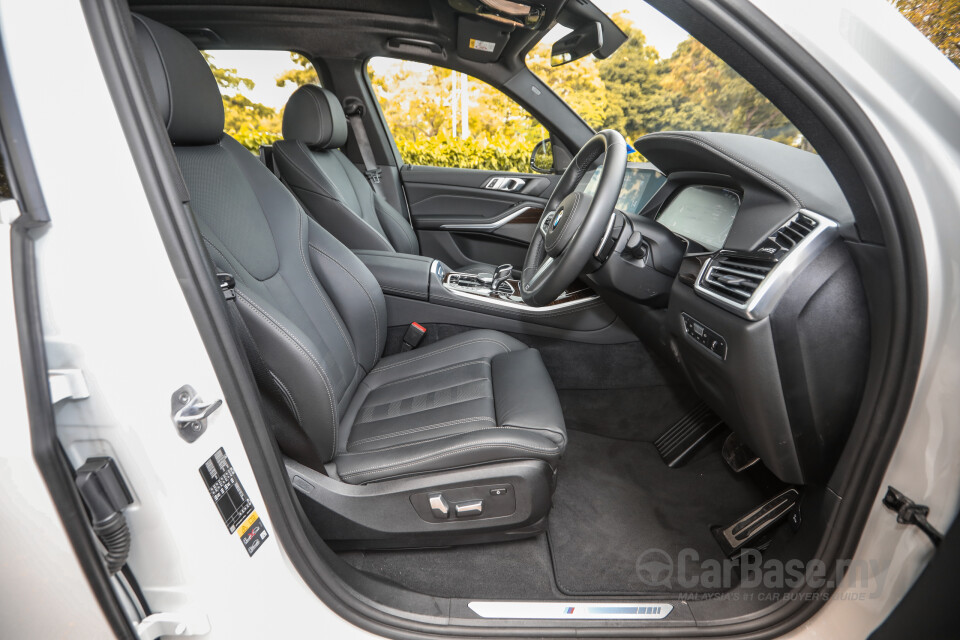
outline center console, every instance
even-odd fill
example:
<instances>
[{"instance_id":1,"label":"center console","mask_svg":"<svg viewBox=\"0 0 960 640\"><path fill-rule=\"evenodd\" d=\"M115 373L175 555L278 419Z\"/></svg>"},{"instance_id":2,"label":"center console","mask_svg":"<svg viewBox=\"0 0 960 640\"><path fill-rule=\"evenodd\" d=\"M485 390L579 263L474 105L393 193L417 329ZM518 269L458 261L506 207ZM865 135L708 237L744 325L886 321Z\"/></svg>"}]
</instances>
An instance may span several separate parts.
<instances>
[{"instance_id":1,"label":"center console","mask_svg":"<svg viewBox=\"0 0 960 640\"><path fill-rule=\"evenodd\" d=\"M611 343L630 341L635 338L617 319L616 315L589 287L577 281L550 304L542 307L532 307L523 302L520 292L520 281L513 277L511 265L502 265L490 273L466 273L452 270L440 261L427 257L379 251L360 250L355 252L377 279L386 297L390 326L402 326L411 322L449 324L499 330L590 342Z\"/></svg>"},{"instance_id":2,"label":"center console","mask_svg":"<svg viewBox=\"0 0 960 640\"><path fill-rule=\"evenodd\" d=\"M547 311L563 308L586 302L594 301L598 298L590 288L578 282L566 290L552 303L543 307L530 307L523 302L520 292L520 281L512 278L499 280L488 274L472 274L449 272L441 276L442 285L449 293L470 300L481 301L496 307L511 308L523 311L536 313L540 309ZM442 263L436 263L440 269L444 269Z\"/></svg>"}]
</instances>

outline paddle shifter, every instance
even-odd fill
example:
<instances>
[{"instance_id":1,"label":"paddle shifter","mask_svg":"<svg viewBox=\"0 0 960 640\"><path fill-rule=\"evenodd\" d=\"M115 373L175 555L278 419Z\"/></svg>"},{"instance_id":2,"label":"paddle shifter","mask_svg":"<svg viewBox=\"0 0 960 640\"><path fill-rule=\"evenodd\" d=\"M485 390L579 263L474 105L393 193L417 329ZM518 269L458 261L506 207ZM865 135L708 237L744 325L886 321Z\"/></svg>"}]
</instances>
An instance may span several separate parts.
<instances>
[{"instance_id":1,"label":"paddle shifter","mask_svg":"<svg viewBox=\"0 0 960 640\"><path fill-rule=\"evenodd\" d=\"M498 291L501 284L510 278L512 274L513 268L511 264L502 264L496 268L493 275L493 279L491 283L491 291Z\"/></svg>"}]
</instances>

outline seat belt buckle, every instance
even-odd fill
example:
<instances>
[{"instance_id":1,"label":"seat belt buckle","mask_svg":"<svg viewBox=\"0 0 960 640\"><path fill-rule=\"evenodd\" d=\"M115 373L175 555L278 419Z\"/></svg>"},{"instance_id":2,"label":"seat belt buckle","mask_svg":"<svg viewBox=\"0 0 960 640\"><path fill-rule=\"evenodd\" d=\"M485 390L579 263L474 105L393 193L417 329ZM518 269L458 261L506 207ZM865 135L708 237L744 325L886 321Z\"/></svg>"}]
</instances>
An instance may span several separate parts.
<instances>
[{"instance_id":1,"label":"seat belt buckle","mask_svg":"<svg viewBox=\"0 0 960 640\"><path fill-rule=\"evenodd\" d=\"M380 184L381 180L382 171L378 168L379 169L373 169L366 172L366 176L370 182L376 184Z\"/></svg>"},{"instance_id":2,"label":"seat belt buckle","mask_svg":"<svg viewBox=\"0 0 960 640\"><path fill-rule=\"evenodd\" d=\"M235 279L232 274L220 272L222 273L217 273L217 277L221 291L223 293L225 300L232 300L236 297L235 288Z\"/></svg>"},{"instance_id":3,"label":"seat belt buckle","mask_svg":"<svg viewBox=\"0 0 960 640\"><path fill-rule=\"evenodd\" d=\"M426 330L423 326L416 322L412 322L408 327L402 339L402 344L401 351L404 352L414 349L421 343L426 334Z\"/></svg>"}]
</instances>

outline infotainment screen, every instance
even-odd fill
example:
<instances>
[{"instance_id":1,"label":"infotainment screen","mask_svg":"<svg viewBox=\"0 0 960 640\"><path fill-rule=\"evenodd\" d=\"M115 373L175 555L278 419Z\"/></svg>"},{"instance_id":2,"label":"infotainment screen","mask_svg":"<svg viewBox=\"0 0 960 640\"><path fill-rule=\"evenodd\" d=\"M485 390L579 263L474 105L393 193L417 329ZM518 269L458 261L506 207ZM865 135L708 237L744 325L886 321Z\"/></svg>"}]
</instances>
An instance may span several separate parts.
<instances>
[{"instance_id":1,"label":"infotainment screen","mask_svg":"<svg viewBox=\"0 0 960 640\"><path fill-rule=\"evenodd\" d=\"M698 243L712 251L722 248L740 205L740 195L734 191L721 187L692 185L684 187L675 195L655 219L678 235Z\"/></svg>"}]
</instances>

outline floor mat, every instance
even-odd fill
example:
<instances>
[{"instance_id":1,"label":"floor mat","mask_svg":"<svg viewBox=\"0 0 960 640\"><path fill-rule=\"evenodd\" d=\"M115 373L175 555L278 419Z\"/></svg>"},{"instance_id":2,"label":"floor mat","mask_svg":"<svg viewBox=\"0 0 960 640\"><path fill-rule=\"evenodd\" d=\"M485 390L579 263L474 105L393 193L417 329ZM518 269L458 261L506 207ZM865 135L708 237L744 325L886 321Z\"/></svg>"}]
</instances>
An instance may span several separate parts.
<instances>
[{"instance_id":1,"label":"floor mat","mask_svg":"<svg viewBox=\"0 0 960 640\"><path fill-rule=\"evenodd\" d=\"M662 461L652 443L611 439L570 429L568 447L558 472L558 483L548 524L549 541L558 588L567 595L610 595L661 594L683 592L700 593L714 590L692 580L708 567L700 567L706 559L723 560L723 556L708 526L727 523L767 497L749 476L734 474L719 456L720 438L716 438L682 467L670 470ZM679 557L682 550L688 550L682 566Z\"/></svg>"},{"instance_id":2,"label":"floor mat","mask_svg":"<svg viewBox=\"0 0 960 640\"><path fill-rule=\"evenodd\" d=\"M544 534L533 538L494 544L467 545L453 548L391 551L341 552L340 557L355 568L380 576L417 592L443 597L493 599L551 599L560 596L554 585L550 554Z\"/></svg>"}]
</instances>

